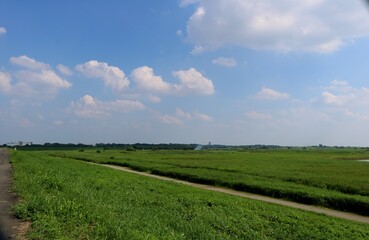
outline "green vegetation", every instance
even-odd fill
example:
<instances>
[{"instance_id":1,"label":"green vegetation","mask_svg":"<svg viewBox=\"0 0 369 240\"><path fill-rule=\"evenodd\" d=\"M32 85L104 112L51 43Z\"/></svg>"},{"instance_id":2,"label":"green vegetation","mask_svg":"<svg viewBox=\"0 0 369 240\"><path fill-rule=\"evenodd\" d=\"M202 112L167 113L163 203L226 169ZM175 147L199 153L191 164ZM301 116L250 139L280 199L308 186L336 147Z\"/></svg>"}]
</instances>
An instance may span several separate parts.
<instances>
[{"instance_id":1,"label":"green vegetation","mask_svg":"<svg viewBox=\"0 0 369 240\"><path fill-rule=\"evenodd\" d=\"M105 149L114 149L121 148L119 149L133 150L131 151L138 150L192 150L198 145L194 144L177 144L173 143L165 144L164 143L160 144L147 144L143 143L127 144L120 144L112 143L108 144L102 143L97 143L96 146ZM67 143L69 144L57 143L46 143L42 145L36 144L18 146L17 145L18 149L27 150L69 150L82 149L80 148L87 149L93 149L95 146L78 143L80 144ZM225 145L220 147L226 147ZM6 147L5 143L3 146Z\"/></svg>"},{"instance_id":2,"label":"green vegetation","mask_svg":"<svg viewBox=\"0 0 369 240\"><path fill-rule=\"evenodd\" d=\"M270 150L224 151L179 151L136 151L114 150L102 150L100 154L96 154L96 150L92 151L88 150L83 152L69 151L49 152L50 155L100 163L106 163L130 167L134 169L177 178L194 182L216 185L295 201L308 204L318 205L340 210L358 213L364 215L369 215L369 163L352 161L356 159L369 159L369 151L365 149L352 149L348 148L338 149L319 149L278 149Z\"/></svg>"},{"instance_id":3,"label":"green vegetation","mask_svg":"<svg viewBox=\"0 0 369 240\"><path fill-rule=\"evenodd\" d=\"M104 151L97 155L96 150L90 151L59 152L64 158L52 156L47 152L13 151L11 155L14 169L15 189L22 200L13 210L19 218L33 222L28 235L29 239L369 239L369 229L367 225L261 202L193 188L174 183L161 181L85 163L67 158L65 155L82 154L86 157L116 158L120 161L127 153ZM179 152L166 154L162 151L159 162L172 161L173 154L181 156ZM140 157L150 155L149 151L130 155ZM209 156L218 156L223 155L218 153ZM187 161L196 161L192 154L193 158Z\"/></svg>"}]
</instances>

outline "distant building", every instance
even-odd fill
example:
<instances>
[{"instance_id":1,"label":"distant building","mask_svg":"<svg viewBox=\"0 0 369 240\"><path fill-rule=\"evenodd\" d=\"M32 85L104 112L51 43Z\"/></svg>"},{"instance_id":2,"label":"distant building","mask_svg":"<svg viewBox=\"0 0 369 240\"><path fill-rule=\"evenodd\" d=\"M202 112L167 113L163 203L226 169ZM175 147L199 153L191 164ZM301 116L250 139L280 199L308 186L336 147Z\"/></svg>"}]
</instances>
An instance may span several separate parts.
<instances>
[{"instance_id":1,"label":"distant building","mask_svg":"<svg viewBox=\"0 0 369 240\"><path fill-rule=\"evenodd\" d=\"M203 146L199 144L199 146L198 144L194 150L202 150Z\"/></svg>"},{"instance_id":2,"label":"distant building","mask_svg":"<svg viewBox=\"0 0 369 240\"><path fill-rule=\"evenodd\" d=\"M9 147L24 146L30 146L34 144L32 142L20 141L18 142L13 142L5 144L5 145Z\"/></svg>"}]
</instances>

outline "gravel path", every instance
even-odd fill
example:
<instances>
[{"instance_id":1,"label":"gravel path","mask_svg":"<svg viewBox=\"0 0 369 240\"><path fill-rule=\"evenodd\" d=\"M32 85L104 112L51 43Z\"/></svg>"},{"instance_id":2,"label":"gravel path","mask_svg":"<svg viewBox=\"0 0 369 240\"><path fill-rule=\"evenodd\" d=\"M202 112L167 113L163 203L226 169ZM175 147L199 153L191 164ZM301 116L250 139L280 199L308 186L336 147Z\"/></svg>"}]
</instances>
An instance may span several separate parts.
<instances>
[{"instance_id":1,"label":"gravel path","mask_svg":"<svg viewBox=\"0 0 369 240\"><path fill-rule=\"evenodd\" d=\"M8 152L4 149L0 149L0 240L7 239L22 239L22 237L18 237L21 226L21 223L11 214L10 210L10 206L16 203L17 197L11 192L12 186L12 169L11 165L9 161L9 157Z\"/></svg>"},{"instance_id":2,"label":"gravel path","mask_svg":"<svg viewBox=\"0 0 369 240\"><path fill-rule=\"evenodd\" d=\"M219 192L240 197L258 200L266 202L290 207L294 208L322 214L354 221L365 223L369 224L369 217L367 217L351 213L334 210L315 206L302 204L298 203L270 197L244 192L234 190L230 189L212 186L201 184L193 183L181 180L151 174L143 172L139 172L125 167L116 166L112 165L102 164L88 163L90 164L99 165L110 168L118 170L132 173L144 176L162 180L174 182L198 188L211 191Z\"/></svg>"}]
</instances>

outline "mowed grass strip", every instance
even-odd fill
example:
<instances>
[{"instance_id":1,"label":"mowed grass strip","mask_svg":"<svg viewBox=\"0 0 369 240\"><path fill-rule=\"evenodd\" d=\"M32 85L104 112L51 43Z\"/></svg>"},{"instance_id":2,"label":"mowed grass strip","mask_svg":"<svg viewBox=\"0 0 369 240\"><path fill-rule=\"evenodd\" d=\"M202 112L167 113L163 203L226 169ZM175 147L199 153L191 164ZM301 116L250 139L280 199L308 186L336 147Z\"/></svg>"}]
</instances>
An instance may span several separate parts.
<instances>
[{"instance_id":1,"label":"mowed grass strip","mask_svg":"<svg viewBox=\"0 0 369 240\"><path fill-rule=\"evenodd\" d=\"M287 150L225 151L144 151L96 150L48 152L54 156L69 157L81 160L125 166L141 171L147 171L157 174L194 182L227 187L243 191L251 192L313 205L317 205L339 210L357 213L363 215L369 216L369 163L352 160L369 158L369 151L365 149L339 149Z\"/></svg>"},{"instance_id":2,"label":"mowed grass strip","mask_svg":"<svg viewBox=\"0 0 369 240\"><path fill-rule=\"evenodd\" d=\"M11 154L14 169L15 189L22 200L13 210L19 218L33 222L28 235L29 239L369 239L369 225L324 216L289 208L197 189L173 183L165 182L84 163L66 158L52 157L42 153L16 151Z\"/></svg>"}]
</instances>

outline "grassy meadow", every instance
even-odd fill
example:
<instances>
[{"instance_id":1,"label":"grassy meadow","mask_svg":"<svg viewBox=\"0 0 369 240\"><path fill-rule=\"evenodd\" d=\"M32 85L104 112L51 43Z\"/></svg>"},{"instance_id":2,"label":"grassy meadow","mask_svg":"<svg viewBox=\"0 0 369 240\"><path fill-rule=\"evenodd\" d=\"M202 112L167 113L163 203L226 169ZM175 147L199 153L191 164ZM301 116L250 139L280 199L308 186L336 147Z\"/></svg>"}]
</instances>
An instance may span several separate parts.
<instances>
[{"instance_id":1,"label":"grassy meadow","mask_svg":"<svg viewBox=\"0 0 369 240\"><path fill-rule=\"evenodd\" d=\"M275 167L271 166L266 170L259 169L257 162L262 162L264 167L272 163L261 153L250 153L255 157L242 159L238 157L249 153L164 152L125 152L109 150L98 153L92 150L82 152L74 151L53 152L11 151L11 158L13 163L15 184L14 188L22 200L13 210L20 219L32 222L28 235L28 239L369 239L369 225L344 220L276 205L193 188L170 182L166 182L85 163L74 159L83 157L92 161L114 161L121 164L125 161L149 168L167 169L192 170L183 174L193 175L208 171L212 174L204 177L216 176L215 170L219 179L229 179L225 173L252 172L255 177L264 176L275 181L281 181L284 172L292 171L292 166L286 169L278 166L284 161L282 155ZM327 159L322 155L320 160L316 159L312 164L322 163L320 169L331 160L343 163L347 160ZM301 160L305 163L314 158L307 157ZM305 175L295 176L301 178L308 175L307 171Z\"/></svg>"},{"instance_id":2,"label":"grassy meadow","mask_svg":"<svg viewBox=\"0 0 369 240\"><path fill-rule=\"evenodd\" d=\"M347 211L369 216L369 163L357 161L359 159L369 159L369 151L365 149L337 148L333 149L289 149L234 151L230 150L222 151L183 151L179 150L147 151L134 151L102 149L47 152L51 156L56 156L100 163L106 163L130 167L134 169L172 177L189 181L214 185L281 198L303 203L322 206L339 210Z\"/></svg>"}]
</instances>

